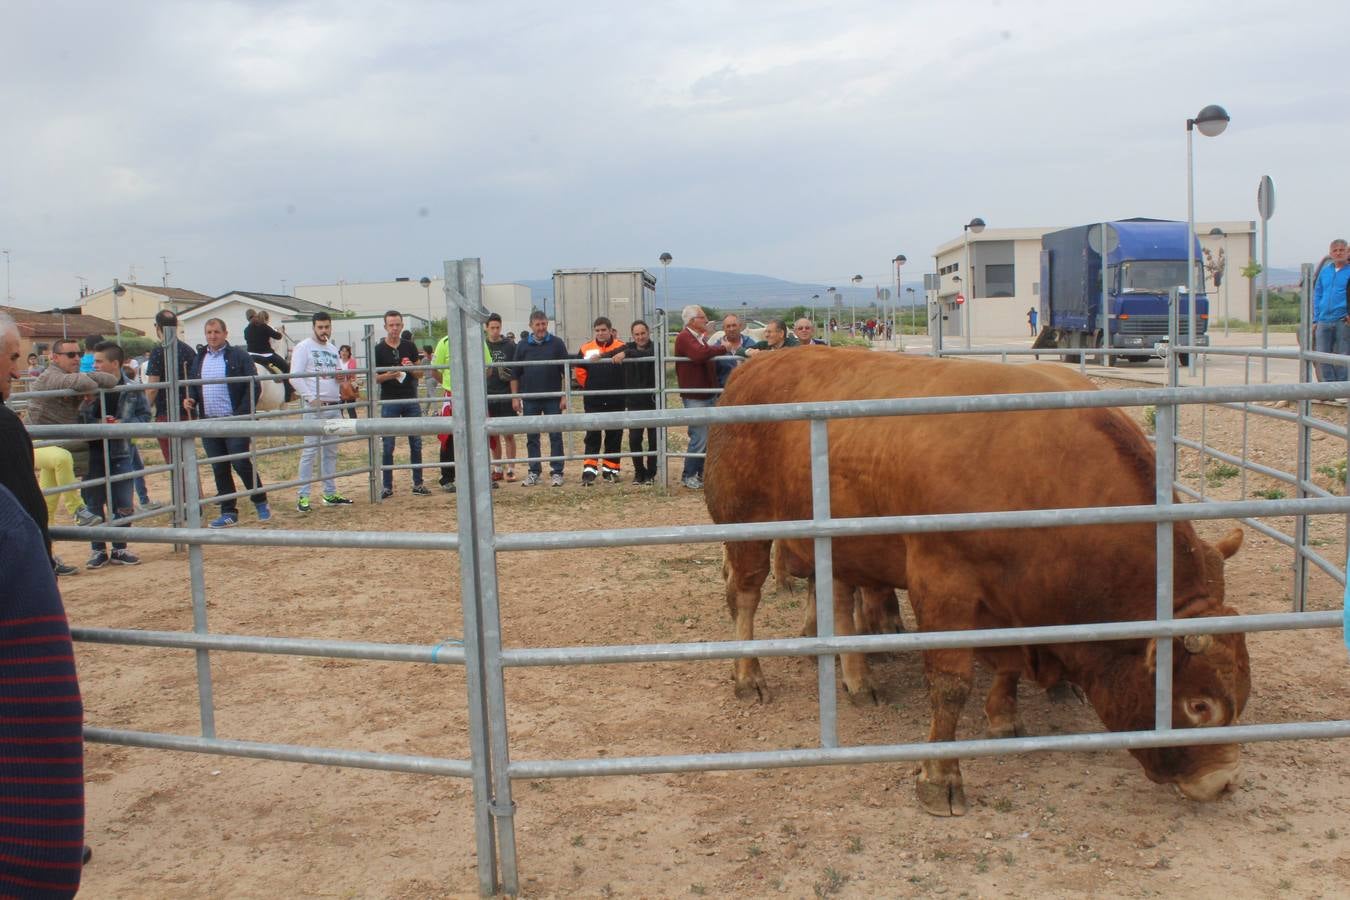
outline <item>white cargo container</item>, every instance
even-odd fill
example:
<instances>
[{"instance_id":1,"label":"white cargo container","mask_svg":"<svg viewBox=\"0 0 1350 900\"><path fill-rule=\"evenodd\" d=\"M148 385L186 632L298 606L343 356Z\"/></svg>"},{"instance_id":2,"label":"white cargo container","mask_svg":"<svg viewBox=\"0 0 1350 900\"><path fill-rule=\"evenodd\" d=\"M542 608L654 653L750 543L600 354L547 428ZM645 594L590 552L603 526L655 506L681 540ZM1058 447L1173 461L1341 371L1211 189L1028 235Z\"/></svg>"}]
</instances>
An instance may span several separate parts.
<instances>
[{"instance_id":1,"label":"white cargo container","mask_svg":"<svg viewBox=\"0 0 1350 900\"><path fill-rule=\"evenodd\" d=\"M620 337L628 340L632 321L641 318L651 321L655 312L656 278L642 268L597 269L593 268L556 269L553 274L556 330L573 353L592 336L592 323L599 316L609 317Z\"/></svg>"}]
</instances>

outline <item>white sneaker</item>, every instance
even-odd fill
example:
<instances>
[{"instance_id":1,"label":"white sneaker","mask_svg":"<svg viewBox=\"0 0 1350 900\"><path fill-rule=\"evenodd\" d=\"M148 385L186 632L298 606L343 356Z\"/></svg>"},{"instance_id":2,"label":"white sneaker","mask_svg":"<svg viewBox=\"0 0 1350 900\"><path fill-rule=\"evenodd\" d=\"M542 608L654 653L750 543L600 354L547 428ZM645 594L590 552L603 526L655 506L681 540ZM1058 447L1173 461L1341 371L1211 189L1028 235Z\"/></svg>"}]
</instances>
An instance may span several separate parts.
<instances>
[{"instance_id":1,"label":"white sneaker","mask_svg":"<svg viewBox=\"0 0 1350 900\"><path fill-rule=\"evenodd\" d=\"M550 485L554 487L564 486L564 476L560 473L551 474Z\"/></svg>"},{"instance_id":2,"label":"white sneaker","mask_svg":"<svg viewBox=\"0 0 1350 900\"><path fill-rule=\"evenodd\" d=\"M682 483L684 487L690 490L699 490L703 489L703 479L696 475L684 479Z\"/></svg>"},{"instance_id":3,"label":"white sneaker","mask_svg":"<svg viewBox=\"0 0 1350 900\"><path fill-rule=\"evenodd\" d=\"M521 485L526 487L539 485L542 481L540 473L530 472L529 471L521 483Z\"/></svg>"}]
</instances>

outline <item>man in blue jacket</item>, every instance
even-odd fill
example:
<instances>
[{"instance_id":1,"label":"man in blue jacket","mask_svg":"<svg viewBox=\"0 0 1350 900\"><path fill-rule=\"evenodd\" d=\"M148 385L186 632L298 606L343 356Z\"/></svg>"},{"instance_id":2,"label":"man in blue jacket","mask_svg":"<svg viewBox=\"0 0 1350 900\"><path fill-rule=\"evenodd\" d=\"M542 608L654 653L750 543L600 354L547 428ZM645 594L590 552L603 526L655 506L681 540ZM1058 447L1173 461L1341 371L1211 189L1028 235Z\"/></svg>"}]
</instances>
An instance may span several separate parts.
<instances>
[{"instance_id":1,"label":"man in blue jacket","mask_svg":"<svg viewBox=\"0 0 1350 900\"><path fill-rule=\"evenodd\" d=\"M515 362L562 361L570 356L562 338L548 332L548 317L540 310L535 309L530 316L530 335L517 344ZM564 365L517 365L511 376L511 393L561 393L563 389ZM524 415L555 415L565 412L567 405L566 393L560 396L523 398L515 397L512 402L515 411ZM528 487L542 483L541 444L539 432L530 432L526 439L529 472L521 485ZM551 475L550 484L555 487L562 486L564 464L560 458L550 461ZM564 453L561 432L549 432L550 456L561 457Z\"/></svg>"},{"instance_id":2,"label":"man in blue jacket","mask_svg":"<svg viewBox=\"0 0 1350 900\"><path fill-rule=\"evenodd\" d=\"M1314 320L1314 349L1318 352L1343 354L1350 353L1350 319L1347 315L1347 291L1350 287L1350 261L1347 257L1347 240L1337 239L1331 242L1329 250L1330 262L1322 264L1315 281L1313 302ZM1325 382L1347 380L1347 366L1320 362L1316 364L1319 380Z\"/></svg>"},{"instance_id":3,"label":"man in blue jacket","mask_svg":"<svg viewBox=\"0 0 1350 900\"><path fill-rule=\"evenodd\" d=\"M226 325L222 319L212 317L204 325L206 344L193 362L190 379L214 380L246 376L253 380L222 382L190 386L190 396L182 402L187 418L211 418L250 415L261 392L254 361L245 348L229 345ZM271 515L266 494L249 458L250 438L243 435L230 437L202 437L202 445L206 455L213 458L243 454L232 461L218 460L211 462L218 496L229 497L220 501L220 517L208 523L211 528L231 527L239 521L237 499L229 496L236 492L230 468L239 475L255 506L259 522L270 521Z\"/></svg>"}]
</instances>

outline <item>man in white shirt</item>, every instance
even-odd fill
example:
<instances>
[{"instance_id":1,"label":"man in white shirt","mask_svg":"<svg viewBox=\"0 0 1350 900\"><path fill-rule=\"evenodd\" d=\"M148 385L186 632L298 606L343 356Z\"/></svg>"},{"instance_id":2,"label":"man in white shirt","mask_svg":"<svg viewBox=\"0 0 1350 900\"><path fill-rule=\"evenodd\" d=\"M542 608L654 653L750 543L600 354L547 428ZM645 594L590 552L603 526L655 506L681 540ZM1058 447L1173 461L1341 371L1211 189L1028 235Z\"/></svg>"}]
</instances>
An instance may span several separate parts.
<instances>
[{"instance_id":1,"label":"man in white shirt","mask_svg":"<svg viewBox=\"0 0 1350 900\"><path fill-rule=\"evenodd\" d=\"M290 369L292 386L302 399L305 419L341 419L341 401L336 375L340 367L345 371L336 345L331 342L332 324L330 314L320 311L312 315L312 336L298 343L293 350ZM335 480L339 442L328 436L310 435L305 437L299 466L298 511L305 514L312 510L309 497L314 477L315 456L320 456L320 475L323 487L322 503L326 506L350 505L352 501L337 493Z\"/></svg>"}]
</instances>

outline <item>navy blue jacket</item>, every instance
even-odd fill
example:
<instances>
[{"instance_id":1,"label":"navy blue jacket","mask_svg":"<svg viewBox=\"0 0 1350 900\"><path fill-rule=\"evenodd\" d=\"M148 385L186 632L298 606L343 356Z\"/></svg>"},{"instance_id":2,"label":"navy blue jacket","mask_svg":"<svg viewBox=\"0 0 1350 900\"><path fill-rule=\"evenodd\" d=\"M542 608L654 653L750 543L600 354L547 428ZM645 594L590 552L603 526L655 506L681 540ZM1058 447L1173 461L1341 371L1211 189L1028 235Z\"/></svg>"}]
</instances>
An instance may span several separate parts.
<instances>
[{"instance_id":1,"label":"navy blue jacket","mask_svg":"<svg viewBox=\"0 0 1350 900\"><path fill-rule=\"evenodd\" d=\"M225 347L226 377L251 376L254 380L250 382L241 381L228 383L228 390L234 415L249 415L261 394L261 385L256 379L255 362L247 350L227 343ZM194 380L200 379L202 367L208 351L201 348L194 359L189 377ZM195 402L198 415L203 415L205 410L201 384L190 387L191 395ZM248 389L252 386L252 401L249 400Z\"/></svg>"}]
</instances>

